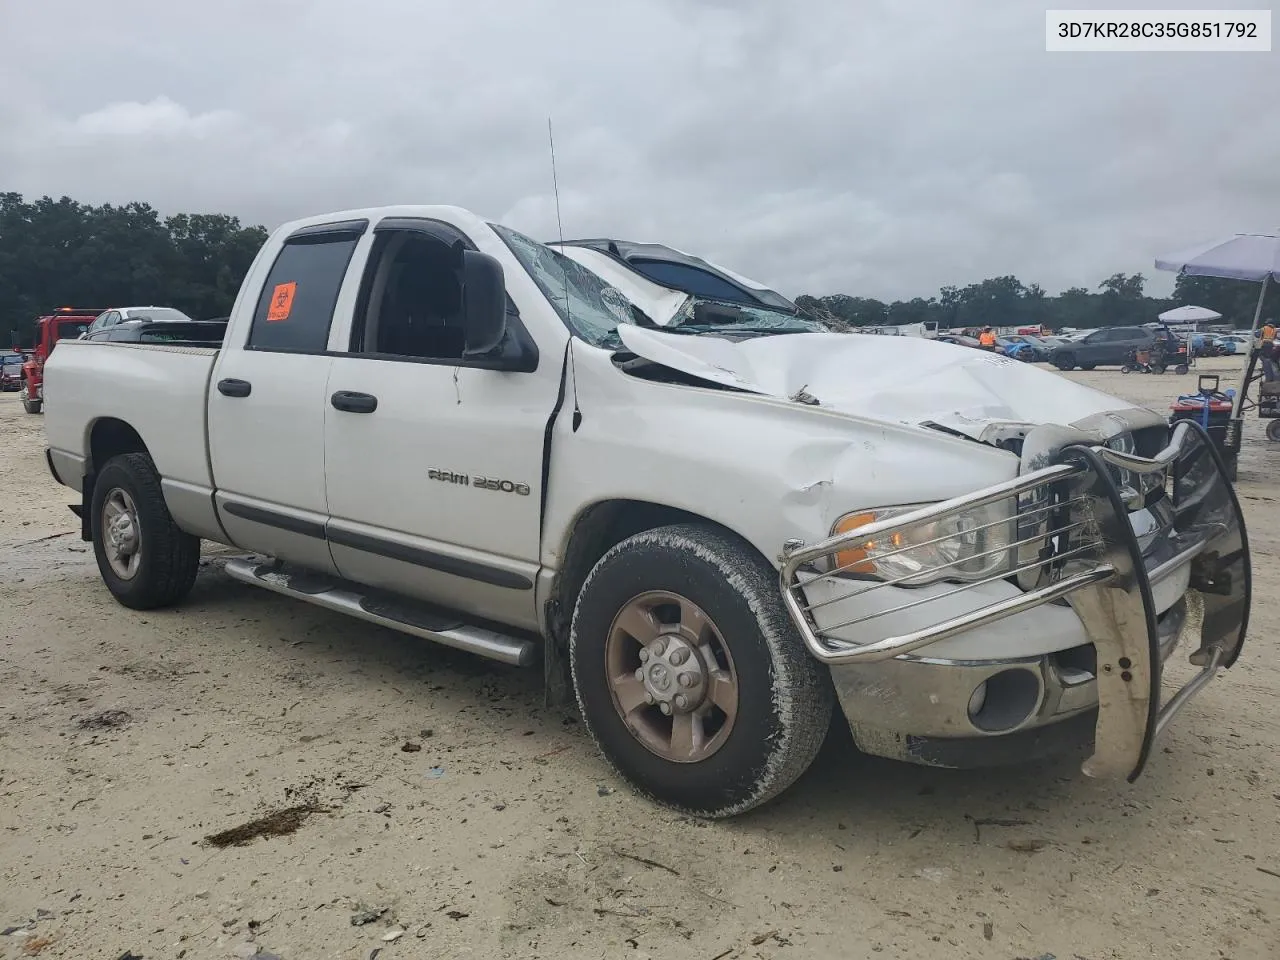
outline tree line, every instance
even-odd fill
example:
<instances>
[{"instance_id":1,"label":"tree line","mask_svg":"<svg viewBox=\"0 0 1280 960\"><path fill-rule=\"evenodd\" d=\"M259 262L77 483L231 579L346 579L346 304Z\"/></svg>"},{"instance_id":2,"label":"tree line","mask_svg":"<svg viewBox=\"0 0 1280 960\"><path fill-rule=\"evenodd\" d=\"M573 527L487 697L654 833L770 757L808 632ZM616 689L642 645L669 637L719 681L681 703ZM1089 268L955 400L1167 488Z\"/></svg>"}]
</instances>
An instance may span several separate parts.
<instances>
[{"instance_id":1,"label":"tree line","mask_svg":"<svg viewBox=\"0 0 1280 960\"><path fill-rule=\"evenodd\" d=\"M1259 284L1245 281L1178 275L1172 297L1160 298L1146 295L1144 275L1117 273L1103 280L1096 289L1076 286L1050 297L1038 283L1025 285L1014 276L1003 276L960 287L942 287L938 296L889 302L843 294L819 296L802 295L795 301L811 317L849 327L895 325L936 321L941 329L958 328L1043 325L1053 330L1135 325L1155 321L1160 313L1177 306L1197 305L1221 312L1224 322L1247 328L1252 322L1259 292ZM1280 316L1280 293L1273 284L1269 290L1263 316Z\"/></svg>"},{"instance_id":2,"label":"tree line","mask_svg":"<svg viewBox=\"0 0 1280 960\"><path fill-rule=\"evenodd\" d=\"M7 348L14 329L29 343L35 318L63 305L81 308L135 305L170 305L199 320L228 315L241 281L268 233L262 226L243 226L236 217L217 214L179 214L163 218L147 203L87 205L65 197L55 200L46 196L28 203L19 193L0 193L0 344Z\"/></svg>"},{"instance_id":3,"label":"tree line","mask_svg":"<svg viewBox=\"0 0 1280 960\"><path fill-rule=\"evenodd\" d=\"M8 344L11 329L29 337L31 320L59 306L167 305L200 320L229 314L241 281L268 232L262 225L243 226L236 217L219 214L179 214L163 218L147 203L90 205L46 196L29 202L19 193L0 193L0 343ZM1014 276L1001 276L962 287L944 286L935 297L888 302L846 294L802 295L795 300L805 313L839 327L881 326L936 321L943 328L1040 324L1055 329L1141 324L1173 306L1193 304L1218 310L1227 322L1246 327L1252 320L1258 287L1250 282L1179 276L1171 299L1147 296L1143 274L1115 273L1093 289L1074 286L1052 297L1037 283L1024 284ZM1273 285L1264 316L1280 316L1280 294Z\"/></svg>"}]
</instances>

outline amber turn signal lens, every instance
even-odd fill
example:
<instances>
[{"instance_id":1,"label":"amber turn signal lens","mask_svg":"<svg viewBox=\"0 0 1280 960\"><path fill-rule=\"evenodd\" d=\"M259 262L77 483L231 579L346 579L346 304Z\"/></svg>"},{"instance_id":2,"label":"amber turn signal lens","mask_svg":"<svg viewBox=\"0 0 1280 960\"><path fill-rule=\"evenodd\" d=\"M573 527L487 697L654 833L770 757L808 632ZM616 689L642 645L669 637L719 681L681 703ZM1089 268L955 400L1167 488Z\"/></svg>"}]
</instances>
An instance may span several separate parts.
<instances>
[{"instance_id":1,"label":"amber turn signal lens","mask_svg":"<svg viewBox=\"0 0 1280 960\"><path fill-rule=\"evenodd\" d=\"M840 572L860 574L876 574L876 564L871 558L871 552L880 547L897 548L902 546L904 542L900 533L888 534L883 544L879 541L871 541L860 547L838 551L835 555L836 564ZM877 521L877 515L871 512L846 515L837 522L834 535L848 534Z\"/></svg>"}]
</instances>

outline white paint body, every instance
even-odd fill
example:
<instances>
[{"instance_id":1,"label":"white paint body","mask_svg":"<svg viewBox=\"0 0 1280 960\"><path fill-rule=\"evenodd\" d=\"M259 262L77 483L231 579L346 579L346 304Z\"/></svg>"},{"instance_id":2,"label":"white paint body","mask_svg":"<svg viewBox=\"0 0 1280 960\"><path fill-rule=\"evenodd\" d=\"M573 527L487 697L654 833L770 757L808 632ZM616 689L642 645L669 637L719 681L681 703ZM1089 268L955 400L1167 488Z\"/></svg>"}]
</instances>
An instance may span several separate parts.
<instances>
[{"instance_id":1,"label":"white paint body","mask_svg":"<svg viewBox=\"0 0 1280 960\"><path fill-rule=\"evenodd\" d=\"M64 342L46 366L46 425L53 464L63 482L76 488L93 465L90 436L97 421L114 417L135 429L155 460L175 522L192 533L403 593L516 628L541 629L545 602L571 533L586 509L607 500L636 500L679 508L737 532L774 565L786 540L822 540L840 516L859 509L942 500L1015 477L1018 457L978 441L994 426L1068 423L1128 404L1025 364L919 338L797 334L739 341L624 326L620 332L627 350L695 376L705 387L642 380L617 368L612 353L571 336L564 322L500 237L481 218L453 207L398 207L344 212L285 224L269 238L243 281L221 350L121 343ZM523 373L346 356L358 292L378 221L388 217L427 217L451 224L504 266L506 289L540 352L537 370ZM302 226L368 218L371 227L357 245L339 295L325 355L295 355L243 349L266 276L288 235ZM1064 607L1005 620L938 645L937 656L979 659L1042 654L1086 643L1079 621ZM482 567L529 589L488 582L256 522L244 509L266 510L295 520ZM591 250L572 253L661 323L680 306L669 290L594 262ZM455 470L527 484L527 497L427 480L429 469ZM336 390L368 391L380 399L376 413L358 416L333 409L328 398ZM1017 589L1004 581L964 593L964 604L984 605ZM881 622L884 633L930 626L909 610ZM253 383L249 397L225 397L211 386L226 377ZM802 388L820 401L815 406L788 399ZM920 426L930 420L961 436ZM542 457L550 442L545 491ZM554 412L563 375L564 405Z\"/></svg>"}]
</instances>

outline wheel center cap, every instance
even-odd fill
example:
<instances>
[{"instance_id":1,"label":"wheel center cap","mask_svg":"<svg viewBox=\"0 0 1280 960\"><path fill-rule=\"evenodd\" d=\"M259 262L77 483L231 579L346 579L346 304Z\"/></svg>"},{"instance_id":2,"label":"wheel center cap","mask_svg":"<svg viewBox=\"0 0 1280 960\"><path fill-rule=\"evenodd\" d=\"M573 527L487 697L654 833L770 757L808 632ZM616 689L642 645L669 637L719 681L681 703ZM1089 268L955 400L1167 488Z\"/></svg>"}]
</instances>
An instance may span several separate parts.
<instances>
[{"instance_id":1,"label":"wheel center cap","mask_svg":"<svg viewBox=\"0 0 1280 960\"><path fill-rule=\"evenodd\" d=\"M649 680L653 688L658 691L665 693L670 689L672 682L670 671L662 662L654 662L649 670Z\"/></svg>"},{"instance_id":2,"label":"wheel center cap","mask_svg":"<svg viewBox=\"0 0 1280 960\"><path fill-rule=\"evenodd\" d=\"M652 702L659 704L665 713L685 713L694 711L702 704L707 688L707 672L698 651L682 636L666 634L647 646L642 653L642 668L636 675L641 679Z\"/></svg>"}]
</instances>

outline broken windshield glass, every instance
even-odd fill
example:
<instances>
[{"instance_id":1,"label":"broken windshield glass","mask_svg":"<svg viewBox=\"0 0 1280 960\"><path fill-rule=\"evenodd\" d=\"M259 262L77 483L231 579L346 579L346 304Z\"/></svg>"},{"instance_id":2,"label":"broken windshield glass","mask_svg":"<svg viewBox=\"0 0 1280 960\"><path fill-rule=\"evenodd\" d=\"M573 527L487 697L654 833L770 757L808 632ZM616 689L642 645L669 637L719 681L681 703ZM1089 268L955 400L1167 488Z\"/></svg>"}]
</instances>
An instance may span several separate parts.
<instances>
[{"instance_id":1,"label":"broken windshield glass","mask_svg":"<svg viewBox=\"0 0 1280 960\"><path fill-rule=\"evenodd\" d=\"M600 347L615 348L622 344L616 332L619 323L636 323L638 312L642 320L646 319L622 293L582 265L558 252L511 229L495 224L490 224L524 267L570 329L587 342Z\"/></svg>"}]
</instances>

